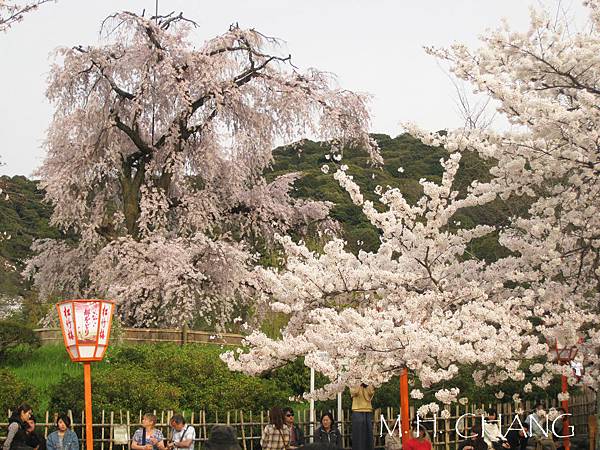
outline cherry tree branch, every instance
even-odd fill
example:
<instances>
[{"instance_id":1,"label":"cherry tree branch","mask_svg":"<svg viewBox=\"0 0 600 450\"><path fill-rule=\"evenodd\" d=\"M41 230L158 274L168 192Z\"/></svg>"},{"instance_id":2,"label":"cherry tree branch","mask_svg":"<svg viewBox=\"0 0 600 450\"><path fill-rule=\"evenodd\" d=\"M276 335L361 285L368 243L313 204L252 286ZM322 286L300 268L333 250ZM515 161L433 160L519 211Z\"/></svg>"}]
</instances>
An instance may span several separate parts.
<instances>
[{"instance_id":1,"label":"cherry tree branch","mask_svg":"<svg viewBox=\"0 0 600 450\"><path fill-rule=\"evenodd\" d=\"M0 32L8 30L14 24L21 21L25 14L35 10L44 3L57 0L38 0L20 5L12 4L7 1L0 2Z\"/></svg>"}]
</instances>

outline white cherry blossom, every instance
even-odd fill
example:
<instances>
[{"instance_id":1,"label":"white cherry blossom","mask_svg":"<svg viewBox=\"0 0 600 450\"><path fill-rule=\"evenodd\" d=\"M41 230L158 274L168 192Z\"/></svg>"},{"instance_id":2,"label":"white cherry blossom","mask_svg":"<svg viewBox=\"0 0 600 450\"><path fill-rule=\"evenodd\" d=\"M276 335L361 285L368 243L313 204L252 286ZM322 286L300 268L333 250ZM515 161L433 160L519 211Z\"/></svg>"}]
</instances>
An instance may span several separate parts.
<instances>
[{"instance_id":1,"label":"white cherry blossom","mask_svg":"<svg viewBox=\"0 0 600 450\"><path fill-rule=\"evenodd\" d=\"M229 353L223 357L233 369L259 374L302 355L332 382L315 394L319 398L329 397L346 386L365 381L379 386L406 367L418 377L425 388L453 379L460 364L476 367L472 377L477 384L498 385L508 380L523 381L526 375L520 364L531 365L533 380L522 388L531 393L532 383L544 390L558 375L573 369L553 363L551 351L556 338L568 345L580 345L580 361L586 372L581 381L596 388L600 379L600 322L597 306L600 301L600 121L600 69L600 0L589 0L591 28L580 33L567 31L564 24L543 13L532 12L530 30L518 33L505 25L484 35L480 49L472 50L458 43L447 49L428 49L429 53L447 62L452 73L495 101L499 112L514 126L504 132L470 127L434 134L407 123L406 130L429 145L445 147L449 156L441 162L444 170L440 183L420 180L423 195L412 205L398 189L378 189L380 206L366 200L345 168L333 175L379 231L381 243L376 252L349 253L340 239L329 242L319 254L286 237L281 239L288 259L283 270L258 270L264 308L284 312L291 318L277 341L257 332L247 337L248 352L236 357ZM502 227L481 226L467 227L454 217L460 211L497 200L509 203L526 197L527 211L508 218ZM490 164L489 181L476 180L460 195L452 186L464 151L474 152ZM510 255L492 262L478 260L467 252L471 241L495 233ZM312 356L324 352L329 356L317 362ZM423 405L419 414L431 411ZM569 383L578 382L571 373Z\"/></svg>"}]
</instances>

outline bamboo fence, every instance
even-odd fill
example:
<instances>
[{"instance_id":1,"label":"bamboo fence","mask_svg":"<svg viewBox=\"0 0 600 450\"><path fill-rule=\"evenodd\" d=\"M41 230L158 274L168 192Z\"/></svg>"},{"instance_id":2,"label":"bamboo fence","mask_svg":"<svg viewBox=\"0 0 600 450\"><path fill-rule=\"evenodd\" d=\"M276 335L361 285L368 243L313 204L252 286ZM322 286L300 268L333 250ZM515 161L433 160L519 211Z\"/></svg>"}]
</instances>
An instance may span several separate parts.
<instances>
[{"instance_id":1,"label":"bamboo fence","mask_svg":"<svg viewBox=\"0 0 600 450\"><path fill-rule=\"evenodd\" d=\"M225 424L235 427L240 445L243 450L259 450L262 429L268 422L268 412L256 413L237 410L228 412L182 411L187 423L196 429L196 449L207 441L212 425ZM447 419L437 418L435 426L436 432L430 435L434 450L457 450L462 439L455 433L457 419L466 413L477 414L483 409L488 410L494 408L501 416L503 430L507 429L515 415L515 403L510 403L453 405L450 409L451 417ZM143 411L132 412L120 410L118 411L101 411L97 416L100 420L93 424L94 436L94 446L96 450L123 450L130 448L130 441L126 444L115 444L113 437L114 429L125 426L129 440L136 429L141 426ZM589 418L595 414L595 396L591 393L572 396L569 402L570 422L575 428L574 442L579 442L587 448ZM374 427L375 449L384 448L386 429L381 422L382 419L389 421L391 429L399 413L398 408L385 408L374 410ZM351 410L342 410L342 417L337 417L337 411L331 411L341 432L345 449L351 448ZM170 437L171 433L169 422L174 411L152 411L158 417L157 428L162 430L165 437ZM296 423L303 429L308 443L311 439L311 424L308 409L296 412ZM55 414L46 412L43 420L38 414L38 429L45 437L54 430ZM84 414L77 418L69 411L73 429L84 442L85 437ZM459 429L470 428L476 419L470 417L459 424ZM525 412L533 409L534 402L527 401L518 406ZM0 441L6 432L7 423L0 423ZM312 429L316 429L322 411L316 411L317 423L313 423ZM429 430L433 430L433 422L422 422ZM411 421L415 416L415 407L410 407ZM559 406L554 402L545 401L548 406Z\"/></svg>"},{"instance_id":2,"label":"bamboo fence","mask_svg":"<svg viewBox=\"0 0 600 450\"><path fill-rule=\"evenodd\" d=\"M134 344L143 343L173 343L181 345L190 343L207 344L211 344L240 345L245 336L231 333L220 333L194 330L190 330L186 325L184 327L176 329L132 328L121 328L117 337L111 336L111 341L115 340L121 343L130 343ZM63 337L60 328L41 328L33 330L38 336L42 345L49 344L63 343Z\"/></svg>"}]
</instances>

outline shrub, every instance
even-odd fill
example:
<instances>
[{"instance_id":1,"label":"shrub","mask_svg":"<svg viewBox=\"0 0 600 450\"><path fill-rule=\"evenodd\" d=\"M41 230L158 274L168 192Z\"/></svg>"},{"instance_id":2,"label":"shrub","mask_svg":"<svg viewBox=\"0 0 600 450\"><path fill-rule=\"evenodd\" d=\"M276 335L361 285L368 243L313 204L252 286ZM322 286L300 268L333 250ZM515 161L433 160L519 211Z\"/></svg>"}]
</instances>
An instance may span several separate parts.
<instances>
[{"instance_id":1,"label":"shrub","mask_svg":"<svg viewBox=\"0 0 600 450\"><path fill-rule=\"evenodd\" d=\"M17 377L14 373L7 369L0 369L0 414L4 415L9 409L13 410L21 403L26 402L35 407L38 401L38 397L36 389L28 382Z\"/></svg>"},{"instance_id":2,"label":"shrub","mask_svg":"<svg viewBox=\"0 0 600 450\"><path fill-rule=\"evenodd\" d=\"M134 364L153 374L156 379L160 379L179 389L181 393L181 405L187 409L212 411L216 410L243 409L250 411L266 410L275 404L284 404L292 393L286 384L281 384L266 379L250 377L240 373L231 372L218 357L223 350L216 346L212 347L192 345L183 346L169 345L121 347L108 356L112 366L128 367Z\"/></svg>"},{"instance_id":3,"label":"shrub","mask_svg":"<svg viewBox=\"0 0 600 450\"><path fill-rule=\"evenodd\" d=\"M127 409L131 411L143 411L179 409L181 393L178 388L160 380L140 367L121 367L108 370L102 370L94 371L92 376L93 390L93 400L95 414L100 414L102 409L109 410ZM50 410L54 412L64 412L70 409L76 414L80 414L84 407L84 390L83 379L81 375L63 375L59 382L49 388L50 392Z\"/></svg>"},{"instance_id":4,"label":"shrub","mask_svg":"<svg viewBox=\"0 0 600 450\"><path fill-rule=\"evenodd\" d=\"M38 346L29 344L18 344L14 346L7 349L4 353L3 361L3 365L5 364L8 366L17 366L22 365L26 361L32 358Z\"/></svg>"},{"instance_id":5,"label":"shrub","mask_svg":"<svg viewBox=\"0 0 600 450\"><path fill-rule=\"evenodd\" d=\"M166 345L115 346L109 349L104 365L93 372L93 394L95 411L126 409L133 411L192 409L196 411L203 410L207 411L207 419L211 419L215 411L242 409L249 411L259 411L267 409L276 404L285 405L292 392L286 385L270 380L251 377L238 373L230 372L218 356L223 350L216 347L203 347L195 345L180 346ZM50 388L50 407L52 411L65 411L70 409L79 414L83 407L83 378L79 375L64 375L61 380Z\"/></svg>"},{"instance_id":6,"label":"shrub","mask_svg":"<svg viewBox=\"0 0 600 450\"><path fill-rule=\"evenodd\" d=\"M0 321L0 359L4 359L9 349L13 348L21 344L39 345L39 339L35 332L30 328L17 322L9 321Z\"/></svg>"}]
</instances>

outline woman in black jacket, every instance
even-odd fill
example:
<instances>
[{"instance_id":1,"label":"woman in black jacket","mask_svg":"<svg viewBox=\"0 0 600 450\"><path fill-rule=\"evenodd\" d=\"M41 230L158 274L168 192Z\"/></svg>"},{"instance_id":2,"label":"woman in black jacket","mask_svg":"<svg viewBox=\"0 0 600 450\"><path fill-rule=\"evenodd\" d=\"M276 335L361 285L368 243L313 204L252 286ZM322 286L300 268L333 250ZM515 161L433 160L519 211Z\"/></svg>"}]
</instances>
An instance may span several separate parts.
<instances>
[{"instance_id":1,"label":"woman in black jacket","mask_svg":"<svg viewBox=\"0 0 600 450\"><path fill-rule=\"evenodd\" d=\"M12 414L8 422L9 423L8 428L7 437L3 445L3 450L33 450L27 443L27 423L32 413L31 407L27 404L21 404Z\"/></svg>"},{"instance_id":2,"label":"woman in black jacket","mask_svg":"<svg viewBox=\"0 0 600 450\"><path fill-rule=\"evenodd\" d=\"M341 434L335 424L333 417L331 413L327 412L322 416L320 421L321 425L315 432L314 441L320 443L325 444L334 448L341 449L342 447L342 443Z\"/></svg>"}]
</instances>

